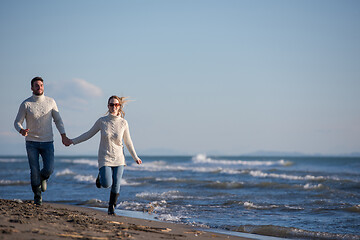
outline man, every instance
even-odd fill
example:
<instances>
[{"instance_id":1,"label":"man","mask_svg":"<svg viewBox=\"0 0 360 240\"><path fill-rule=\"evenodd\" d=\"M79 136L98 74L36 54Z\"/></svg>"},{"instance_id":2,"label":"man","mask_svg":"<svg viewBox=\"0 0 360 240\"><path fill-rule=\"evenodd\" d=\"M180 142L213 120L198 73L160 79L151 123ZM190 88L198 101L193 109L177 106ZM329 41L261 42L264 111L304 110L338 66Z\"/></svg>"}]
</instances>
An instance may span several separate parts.
<instances>
[{"instance_id":1,"label":"man","mask_svg":"<svg viewBox=\"0 0 360 240\"><path fill-rule=\"evenodd\" d=\"M42 200L41 192L45 191L47 187L47 180L53 172L54 166L54 150L53 139L52 120L54 120L56 126L62 137L62 142L65 146L69 146L71 142L67 137L65 132L64 125L60 116L55 100L44 95L44 90L43 79L40 77L36 77L31 80L31 88L33 95L21 103L16 119L14 122L15 129L23 136L25 136L27 153L30 169L31 183L34 194L34 203L41 206ZM40 171L39 155L41 155L43 162L43 167ZM26 129L23 128L22 124L25 118L26 120Z\"/></svg>"}]
</instances>

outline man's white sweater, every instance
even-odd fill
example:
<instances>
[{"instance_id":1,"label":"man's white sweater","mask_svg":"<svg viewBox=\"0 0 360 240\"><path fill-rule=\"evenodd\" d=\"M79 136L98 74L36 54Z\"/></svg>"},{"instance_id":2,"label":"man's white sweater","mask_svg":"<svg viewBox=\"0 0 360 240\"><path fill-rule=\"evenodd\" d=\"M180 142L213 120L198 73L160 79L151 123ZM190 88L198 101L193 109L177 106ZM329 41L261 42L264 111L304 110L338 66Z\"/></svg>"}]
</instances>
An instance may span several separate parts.
<instances>
[{"instance_id":1,"label":"man's white sweater","mask_svg":"<svg viewBox=\"0 0 360 240\"><path fill-rule=\"evenodd\" d=\"M29 131L25 139L26 141L47 142L53 141L52 119L54 121L56 126L61 135L65 133L64 125L59 113L56 103L54 99L43 95L37 96L38 95L33 95L21 103L17 116L14 122L15 128L18 132L25 127L22 126L24 119L26 119L26 127Z\"/></svg>"},{"instance_id":2,"label":"man's white sweater","mask_svg":"<svg viewBox=\"0 0 360 240\"><path fill-rule=\"evenodd\" d=\"M109 114L105 116L98 119L91 129L83 134L76 138L72 139L73 145L80 143L89 139L94 136L97 132L101 131L101 138L98 153L98 165L99 169L104 166L115 166L126 165L123 150L123 145L122 140L123 140L134 160L138 158L136 153L130 136L129 127L127 121L121 117Z\"/></svg>"}]
</instances>

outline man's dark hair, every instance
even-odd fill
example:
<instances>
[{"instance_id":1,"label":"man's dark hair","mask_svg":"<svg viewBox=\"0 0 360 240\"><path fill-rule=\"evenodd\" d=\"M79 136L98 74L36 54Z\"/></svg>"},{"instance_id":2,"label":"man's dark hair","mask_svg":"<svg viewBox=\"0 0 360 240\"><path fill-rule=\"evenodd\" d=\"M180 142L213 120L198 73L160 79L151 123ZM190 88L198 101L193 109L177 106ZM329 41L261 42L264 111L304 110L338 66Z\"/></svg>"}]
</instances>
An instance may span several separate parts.
<instances>
[{"instance_id":1,"label":"man's dark hair","mask_svg":"<svg viewBox=\"0 0 360 240\"><path fill-rule=\"evenodd\" d=\"M37 81L39 81L43 82L43 79L40 77L34 77L31 81L31 87L32 87L34 82Z\"/></svg>"}]
</instances>

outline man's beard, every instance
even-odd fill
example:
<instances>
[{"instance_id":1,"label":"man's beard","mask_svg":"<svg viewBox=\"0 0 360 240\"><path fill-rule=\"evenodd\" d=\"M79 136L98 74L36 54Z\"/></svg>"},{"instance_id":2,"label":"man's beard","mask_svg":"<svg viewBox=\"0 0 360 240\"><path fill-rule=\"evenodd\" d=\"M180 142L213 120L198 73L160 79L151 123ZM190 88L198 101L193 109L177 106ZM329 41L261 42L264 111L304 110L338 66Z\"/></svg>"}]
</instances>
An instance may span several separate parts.
<instances>
[{"instance_id":1,"label":"man's beard","mask_svg":"<svg viewBox=\"0 0 360 240\"><path fill-rule=\"evenodd\" d=\"M34 95L40 96L44 94L44 91L41 92L41 93L38 91L34 91L34 93L33 91Z\"/></svg>"}]
</instances>

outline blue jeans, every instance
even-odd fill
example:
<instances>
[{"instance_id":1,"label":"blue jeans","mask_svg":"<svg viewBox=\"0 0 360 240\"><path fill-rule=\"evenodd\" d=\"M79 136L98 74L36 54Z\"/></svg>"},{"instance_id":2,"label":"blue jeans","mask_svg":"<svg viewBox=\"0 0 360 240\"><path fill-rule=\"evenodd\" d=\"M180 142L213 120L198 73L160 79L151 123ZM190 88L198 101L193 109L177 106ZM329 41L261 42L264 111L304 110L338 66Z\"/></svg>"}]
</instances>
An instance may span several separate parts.
<instances>
[{"instance_id":1,"label":"blue jeans","mask_svg":"<svg viewBox=\"0 0 360 240\"><path fill-rule=\"evenodd\" d=\"M26 141L26 147L29 165L30 167L31 185L35 187L40 186L41 182L41 178L47 180L53 172L54 168L54 147L53 142L42 142ZM40 170L39 156L41 155L43 162L43 168Z\"/></svg>"},{"instance_id":2,"label":"blue jeans","mask_svg":"<svg viewBox=\"0 0 360 240\"><path fill-rule=\"evenodd\" d=\"M124 169L124 165L122 165L120 166L114 167L104 166L99 169L100 178L100 182L101 186L105 188L109 188L111 185L111 191L114 193L119 193L120 191L120 184Z\"/></svg>"}]
</instances>

